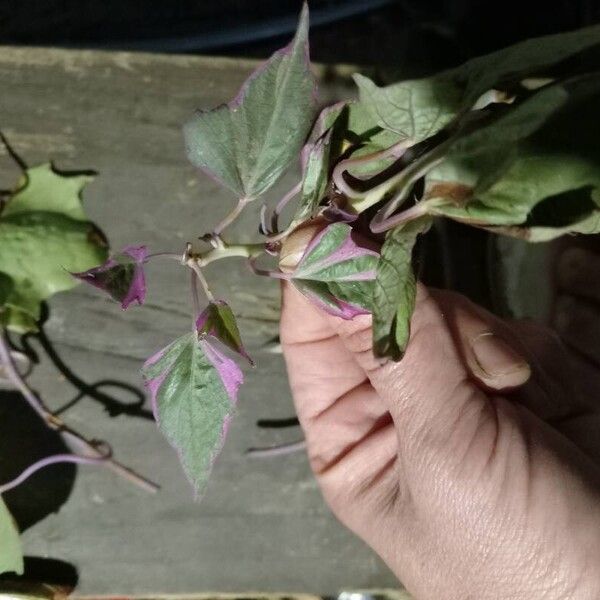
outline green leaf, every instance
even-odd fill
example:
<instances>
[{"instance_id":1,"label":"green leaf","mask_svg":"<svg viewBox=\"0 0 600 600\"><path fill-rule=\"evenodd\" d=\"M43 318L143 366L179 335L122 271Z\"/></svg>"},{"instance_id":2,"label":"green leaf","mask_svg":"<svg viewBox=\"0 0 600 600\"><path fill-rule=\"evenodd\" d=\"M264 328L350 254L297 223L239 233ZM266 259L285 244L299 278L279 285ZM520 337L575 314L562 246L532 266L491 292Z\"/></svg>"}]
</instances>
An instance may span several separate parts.
<instances>
[{"instance_id":1,"label":"green leaf","mask_svg":"<svg viewBox=\"0 0 600 600\"><path fill-rule=\"evenodd\" d=\"M565 63L566 74L571 75L577 70L586 69L587 65L597 66L598 50L600 46L600 25L570 32L529 39L504 49L471 60L460 67L447 73L460 85L464 87L464 106L469 107L485 92L493 88L505 89L527 78L534 77L557 76L561 74L560 64ZM575 57L585 58L588 53L588 60L573 61ZM590 51L595 51L595 56Z\"/></svg>"},{"instance_id":2,"label":"green leaf","mask_svg":"<svg viewBox=\"0 0 600 600\"><path fill-rule=\"evenodd\" d=\"M327 189L328 184L330 151L331 147L331 138L332 131L331 129L316 141L310 148L307 154L305 170L301 190L302 194L301 201L294 217L294 221L300 222L309 217L314 216Z\"/></svg>"},{"instance_id":3,"label":"green leaf","mask_svg":"<svg viewBox=\"0 0 600 600\"><path fill-rule=\"evenodd\" d=\"M354 79L359 89L360 101L365 107L374 122L382 128L397 133L400 139L412 139L416 143L433 136L450 122L459 111L462 99L462 91L449 77L441 76L417 80L409 80L385 87L378 87L369 79L359 74L355 74Z\"/></svg>"},{"instance_id":4,"label":"green leaf","mask_svg":"<svg viewBox=\"0 0 600 600\"><path fill-rule=\"evenodd\" d=\"M347 223L334 223L325 228L312 240L293 274L294 278L328 282L337 281L362 280L365 273L370 273L375 266L377 253L371 250L361 247L356 243L352 229Z\"/></svg>"},{"instance_id":5,"label":"green leaf","mask_svg":"<svg viewBox=\"0 0 600 600\"><path fill-rule=\"evenodd\" d=\"M328 226L315 236L306 249L291 278L294 285L310 299L328 313L346 319L350 319L357 315L370 312L373 286L378 253L359 244L351 227L345 223L335 223Z\"/></svg>"},{"instance_id":6,"label":"green leaf","mask_svg":"<svg viewBox=\"0 0 600 600\"><path fill-rule=\"evenodd\" d=\"M415 307L416 283L412 265L412 254L418 235L427 230L431 221L425 216L389 231L386 237L377 266L377 274L374 292L373 323L373 346L375 356L388 357L395 361L402 358L410 337L410 320Z\"/></svg>"},{"instance_id":7,"label":"green leaf","mask_svg":"<svg viewBox=\"0 0 600 600\"><path fill-rule=\"evenodd\" d=\"M39 212L55 212L58 206L62 214L78 221L85 221L86 217L81 202L81 194L85 186L95 178L91 173L79 174L60 173L51 163L47 163L28 169L20 184L18 189L7 204L2 213L2 218L22 213Z\"/></svg>"},{"instance_id":8,"label":"green leaf","mask_svg":"<svg viewBox=\"0 0 600 600\"><path fill-rule=\"evenodd\" d=\"M17 527L2 498L0 496L0 542L1 546L0 557L0 574L8 572L14 572L20 576L23 572L24 566L21 542Z\"/></svg>"},{"instance_id":9,"label":"green leaf","mask_svg":"<svg viewBox=\"0 0 600 600\"><path fill-rule=\"evenodd\" d=\"M315 115L316 103L314 78L310 70L308 51L308 7L304 4L296 36L289 46L275 53L266 64L250 76L235 99L228 104L209 111L200 111L186 126L184 131L188 155L192 163L208 172L241 198L253 199L259 196L274 184L293 159L297 157L308 134Z\"/></svg>"},{"instance_id":10,"label":"green leaf","mask_svg":"<svg viewBox=\"0 0 600 600\"><path fill-rule=\"evenodd\" d=\"M28 169L23 184L8 201L0 216L0 272L12 279L13 289L6 299L2 319L2 324L18 332L34 331L40 315L41 303L55 293L73 288L77 284L68 271L83 271L103 261L106 256L106 246L103 238L96 227L85 219L80 198L81 189L89 177L63 175L48 165Z\"/></svg>"},{"instance_id":11,"label":"green leaf","mask_svg":"<svg viewBox=\"0 0 600 600\"><path fill-rule=\"evenodd\" d=\"M567 234L593 234L600 233L600 200L597 190L592 192L587 185L577 190L571 190L565 193L547 198L535 206L524 225L486 227L491 232L524 239L530 242L546 242Z\"/></svg>"},{"instance_id":12,"label":"green leaf","mask_svg":"<svg viewBox=\"0 0 600 600\"><path fill-rule=\"evenodd\" d=\"M142 370L146 387L150 393L155 416L161 430L171 444L178 452L184 471L198 495L204 492L215 460L223 445L228 426L236 404L238 389L242 382L242 373L234 362L219 352L210 342L193 332L179 338L147 361Z\"/></svg>"},{"instance_id":13,"label":"green leaf","mask_svg":"<svg viewBox=\"0 0 600 600\"><path fill-rule=\"evenodd\" d=\"M218 300L210 303L206 309L200 314L196 322L196 328L199 335L208 335L213 337L232 350L247 359L251 365L255 364L245 350L235 316L232 310L228 304L222 300Z\"/></svg>"},{"instance_id":14,"label":"green leaf","mask_svg":"<svg viewBox=\"0 0 600 600\"><path fill-rule=\"evenodd\" d=\"M5 274L0 272L0 312L1 312L14 288L14 284L13 280L9 276Z\"/></svg>"},{"instance_id":15,"label":"green leaf","mask_svg":"<svg viewBox=\"0 0 600 600\"><path fill-rule=\"evenodd\" d=\"M385 129L376 123L366 105L361 102L352 102L347 105L346 113L342 115L346 128L346 140L355 146L352 152L352 159L382 151L394 145L400 141L401 137L398 133ZM353 165L348 171L355 176L367 175L381 171L395 162L396 158L385 158L371 161L364 165Z\"/></svg>"},{"instance_id":16,"label":"green leaf","mask_svg":"<svg viewBox=\"0 0 600 600\"><path fill-rule=\"evenodd\" d=\"M478 226L509 227L525 225L535 207L551 197L561 198L561 204L555 205L554 211L570 212L569 193L582 188L587 188L589 214L578 213L572 221L579 223L570 231L594 229L590 211L597 211L597 205L591 201L591 194L600 184L600 151L593 127L581 127L581 123L593 123L597 118L597 108L600 97L600 74L592 74L559 84L545 87L520 104L505 109L498 118L455 141L447 153L445 160L427 174L424 201L428 213L445 216ZM541 237L548 238L548 232L540 233ZM569 225L563 218L560 226ZM514 231L509 228L497 231Z\"/></svg>"}]
</instances>

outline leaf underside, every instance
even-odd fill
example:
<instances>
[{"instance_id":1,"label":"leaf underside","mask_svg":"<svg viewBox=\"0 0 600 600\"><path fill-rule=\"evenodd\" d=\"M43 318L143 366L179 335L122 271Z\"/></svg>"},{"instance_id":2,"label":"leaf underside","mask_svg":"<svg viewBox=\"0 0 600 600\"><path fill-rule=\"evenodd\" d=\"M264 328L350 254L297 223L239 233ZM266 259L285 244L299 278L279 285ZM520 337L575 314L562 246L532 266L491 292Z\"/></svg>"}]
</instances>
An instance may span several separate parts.
<instances>
[{"instance_id":1,"label":"leaf underside","mask_svg":"<svg viewBox=\"0 0 600 600\"><path fill-rule=\"evenodd\" d=\"M193 164L201 168L231 190L240 198L253 199L259 196L274 184L291 162L297 157L308 134L315 115L315 79L311 72L308 51L308 7L304 5L296 34L290 45L277 52L246 81L236 98L228 104L209 111L200 111L185 127L184 132L188 156Z\"/></svg>"},{"instance_id":2,"label":"leaf underside","mask_svg":"<svg viewBox=\"0 0 600 600\"><path fill-rule=\"evenodd\" d=\"M478 226L491 228L495 231L535 241L545 241L566 233L597 233L600 207L597 199L597 191L600 185L600 153L593 128L580 128L582 122L593 122L597 117L597 107L600 100L600 75L594 74L544 88L488 125L456 141L443 162L427 174L425 199L429 214L448 217ZM552 200L554 218L538 224L535 217L536 207L547 204ZM576 205L582 210L573 210L575 199L581 197L581 189L587 194L587 201ZM456 189L470 190L463 201L456 201Z\"/></svg>"}]
</instances>

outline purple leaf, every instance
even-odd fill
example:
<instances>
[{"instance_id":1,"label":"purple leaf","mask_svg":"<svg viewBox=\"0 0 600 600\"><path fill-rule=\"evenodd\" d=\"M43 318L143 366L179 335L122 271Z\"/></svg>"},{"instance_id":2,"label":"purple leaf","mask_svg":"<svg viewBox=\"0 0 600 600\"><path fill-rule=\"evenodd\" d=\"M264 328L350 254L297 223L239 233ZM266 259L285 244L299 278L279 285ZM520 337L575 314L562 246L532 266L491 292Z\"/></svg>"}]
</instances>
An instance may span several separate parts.
<instances>
[{"instance_id":1,"label":"purple leaf","mask_svg":"<svg viewBox=\"0 0 600 600\"><path fill-rule=\"evenodd\" d=\"M108 293L112 298L121 303L122 309L127 309L132 302L137 301L141 306L145 299L146 289L143 265L147 261L148 253L146 246L127 246L119 254L112 256L103 264L84 272L72 273L74 277Z\"/></svg>"},{"instance_id":2,"label":"purple leaf","mask_svg":"<svg viewBox=\"0 0 600 600\"><path fill-rule=\"evenodd\" d=\"M209 305L199 316L196 322L196 327L197 331L200 336L210 336L217 339L223 344L248 360L250 364L254 364L243 345L235 317L229 305L224 300L217 300Z\"/></svg>"},{"instance_id":3,"label":"purple leaf","mask_svg":"<svg viewBox=\"0 0 600 600\"><path fill-rule=\"evenodd\" d=\"M349 320L359 315L370 314L370 310L362 306L357 305L337 297L332 292L327 284L320 282L315 282L299 280L294 280L293 284L302 294L316 306L328 314L341 318L345 320Z\"/></svg>"},{"instance_id":4,"label":"purple leaf","mask_svg":"<svg viewBox=\"0 0 600 600\"><path fill-rule=\"evenodd\" d=\"M333 223L316 235L307 247L301 260L294 274L294 278L306 279L320 281L353 281L374 279L377 261L379 254L373 250L360 245L356 242L356 236L350 226L344 223Z\"/></svg>"},{"instance_id":5,"label":"purple leaf","mask_svg":"<svg viewBox=\"0 0 600 600\"><path fill-rule=\"evenodd\" d=\"M239 388L243 381L243 374L235 362L223 354L211 341L210 337L199 337L195 331L179 338L145 362L142 371L146 388L149 392L155 416L160 429L173 447L177 450L186 475L199 496L204 492L215 461L222 448L235 407Z\"/></svg>"},{"instance_id":6,"label":"purple leaf","mask_svg":"<svg viewBox=\"0 0 600 600\"><path fill-rule=\"evenodd\" d=\"M356 235L347 223L334 223L322 230L308 245L300 261L291 278L294 285L313 302L329 313L345 319L350 319L357 315L371 312L374 281L379 253L358 243Z\"/></svg>"}]
</instances>

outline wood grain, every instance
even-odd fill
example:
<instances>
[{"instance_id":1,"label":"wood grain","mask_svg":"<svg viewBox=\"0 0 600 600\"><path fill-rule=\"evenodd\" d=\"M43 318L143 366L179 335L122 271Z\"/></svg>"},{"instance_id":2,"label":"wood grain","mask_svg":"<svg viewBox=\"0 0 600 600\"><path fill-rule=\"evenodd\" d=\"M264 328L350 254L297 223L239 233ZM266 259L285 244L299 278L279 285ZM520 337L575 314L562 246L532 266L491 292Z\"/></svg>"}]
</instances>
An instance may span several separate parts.
<instances>
[{"instance_id":1,"label":"wood grain","mask_svg":"<svg viewBox=\"0 0 600 600\"><path fill-rule=\"evenodd\" d=\"M394 585L393 577L368 549L337 524L323 502L302 454L265 461L250 461L243 456L246 447L299 439L299 430L259 430L255 425L257 418L291 417L293 410L281 357L265 352L262 346L277 333L279 292L276 284L250 277L243 265L233 261L224 270L208 272L218 295L227 298L241 317L240 326L259 368L249 372L240 400L239 411L206 498L197 505L172 450L138 408L112 418L102 403L86 394L62 415L87 434L109 439L118 458L160 482L164 491L151 498L100 468L80 468L69 500L59 509L24 533L26 554L71 562L79 571L81 594L128 594L260 590L332 594L344 587L366 588ZM255 63L246 60L0 47L0 128L30 166L51 159L62 169L94 168L100 174L85 192L86 210L107 234L115 248L127 243L148 244L153 251L179 251L223 215L233 199L208 179L197 175L184 156L180 127L194 109L214 106L232 97ZM52 299L46 331L57 353L72 372L88 385L107 382L96 388L120 402L135 404L136 396L113 382L140 387L139 361L187 328L190 319L185 272L175 264L158 262L149 269L149 304L123 314L116 304L83 287ZM55 409L79 395L76 388L32 341L42 358L30 380ZM319 68L324 102L349 94L348 69ZM0 153L0 189L12 186L17 173L7 156ZM252 237L235 227L230 235L247 242ZM289 178L277 187L280 193L293 181Z\"/></svg>"}]
</instances>

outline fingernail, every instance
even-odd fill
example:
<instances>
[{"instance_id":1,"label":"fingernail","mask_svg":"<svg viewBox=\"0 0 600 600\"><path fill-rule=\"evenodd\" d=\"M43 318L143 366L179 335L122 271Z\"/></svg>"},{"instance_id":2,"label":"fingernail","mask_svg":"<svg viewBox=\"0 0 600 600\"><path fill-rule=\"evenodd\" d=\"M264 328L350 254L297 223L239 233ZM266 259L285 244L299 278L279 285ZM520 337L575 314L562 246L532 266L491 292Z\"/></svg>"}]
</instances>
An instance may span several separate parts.
<instances>
[{"instance_id":1,"label":"fingernail","mask_svg":"<svg viewBox=\"0 0 600 600\"><path fill-rule=\"evenodd\" d=\"M471 348L478 367L487 378L494 379L509 375L522 373L528 377L530 368L526 360L507 343L503 339L491 332L483 332L474 337L471 341Z\"/></svg>"}]
</instances>

